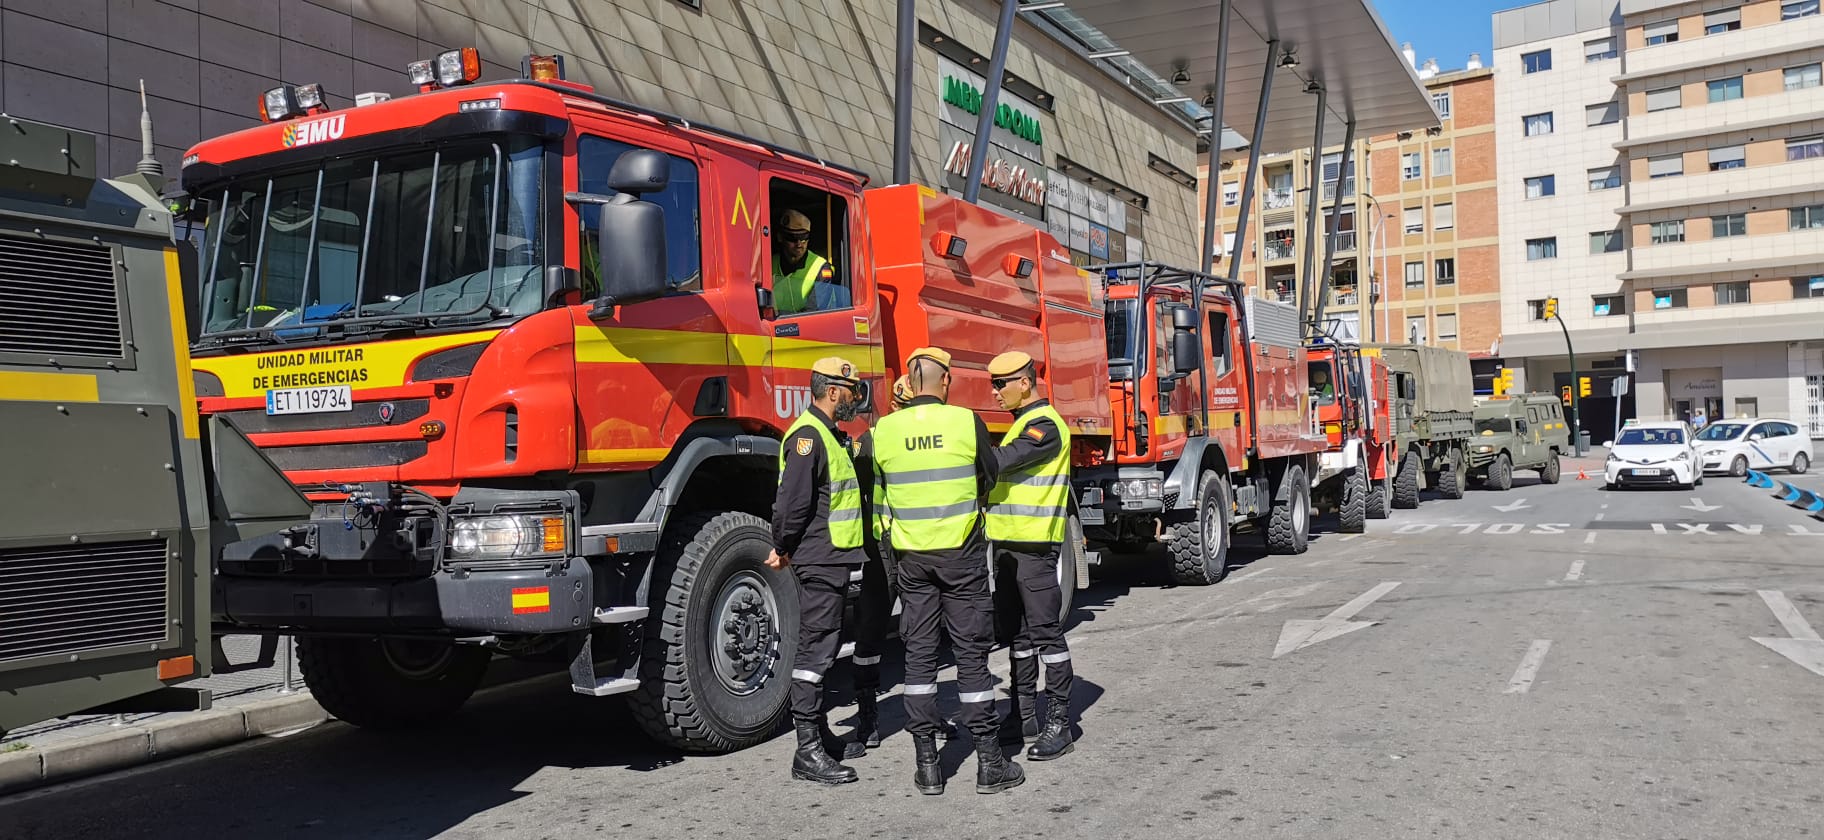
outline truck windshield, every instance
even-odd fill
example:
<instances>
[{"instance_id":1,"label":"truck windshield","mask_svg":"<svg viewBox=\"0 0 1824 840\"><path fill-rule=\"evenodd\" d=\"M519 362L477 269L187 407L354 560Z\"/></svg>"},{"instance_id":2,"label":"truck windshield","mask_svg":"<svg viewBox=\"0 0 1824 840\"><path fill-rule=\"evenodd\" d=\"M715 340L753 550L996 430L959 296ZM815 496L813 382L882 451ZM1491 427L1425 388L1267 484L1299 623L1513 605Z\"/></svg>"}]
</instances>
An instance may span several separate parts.
<instances>
[{"instance_id":1,"label":"truck windshield","mask_svg":"<svg viewBox=\"0 0 1824 840\"><path fill-rule=\"evenodd\" d=\"M1475 431L1479 434L1485 433L1498 434L1505 434L1512 431L1511 421L1507 418L1487 418L1475 420Z\"/></svg>"},{"instance_id":2,"label":"truck windshield","mask_svg":"<svg viewBox=\"0 0 1824 840\"><path fill-rule=\"evenodd\" d=\"M1138 311L1137 301L1130 299L1107 301L1105 311L1105 330L1111 380L1132 380L1139 364L1137 339L1142 331L1135 323Z\"/></svg>"},{"instance_id":3,"label":"truck windshield","mask_svg":"<svg viewBox=\"0 0 1824 840\"><path fill-rule=\"evenodd\" d=\"M319 324L483 322L540 309L543 261L540 216L542 146L534 139L467 140L421 149L331 159L316 169L250 177L204 193L212 203L203 250L203 335L251 331L280 340L319 334Z\"/></svg>"}]
</instances>

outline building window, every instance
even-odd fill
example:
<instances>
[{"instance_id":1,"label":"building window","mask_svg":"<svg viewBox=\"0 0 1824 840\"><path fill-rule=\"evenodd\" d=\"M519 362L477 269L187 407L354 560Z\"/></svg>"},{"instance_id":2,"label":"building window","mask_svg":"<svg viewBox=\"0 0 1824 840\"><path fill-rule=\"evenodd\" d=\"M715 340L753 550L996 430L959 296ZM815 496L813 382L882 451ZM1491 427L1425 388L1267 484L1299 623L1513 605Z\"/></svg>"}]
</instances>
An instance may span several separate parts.
<instances>
[{"instance_id":1,"label":"building window","mask_svg":"<svg viewBox=\"0 0 1824 840\"><path fill-rule=\"evenodd\" d=\"M1290 229L1268 230L1265 235L1265 245L1266 259L1270 261L1290 259L1295 256L1295 245L1294 232Z\"/></svg>"},{"instance_id":2,"label":"building window","mask_svg":"<svg viewBox=\"0 0 1824 840\"><path fill-rule=\"evenodd\" d=\"M1530 314L1530 319L1536 321L1545 321L1549 320L1545 314L1546 299L1534 299L1528 301L1528 305Z\"/></svg>"},{"instance_id":3,"label":"building window","mask_svg":"<svg viewBox=\"0 0 1824 840\"><path fill-rule=\"evenodd\" d=\"M1591 168L1587 172L1589 190L1596 191L1619 188L1621 184L1621 174L1618 166Z\"/></svg>"},{"instance_id":4,"label":"building window","mask_svg":"<svg viewBox=\"0 0 1824 840\"><path fill-rule=\"evenodd\" d=\"M1708 102L1715 103L1740 99L1743 95L1743 79L1741 75L1707 82Z\"/></svg>"},{"instance_id":5,"label":"building window","mask_svg":"<svg viewBox=\"0 0 1824 840\"><path fill-rule=\"evenodd\" d=\"M1601 295L1592 297L1592 315L1596 317L1613 317L1625 314L1625 298L1620 295Z\"/></svg>"},{"instance_id":6,"label":"building window","mask_svg":"<svg viewBox=\"0 0 1824 840\"><path fill-rule=\"evenodd\" d=\"M1650 157L1648 161L1648 170L1650 179L1683 175L1683 158L1682 153L1662 156Z\"/></svg>"},{"instance_id":7,"label":"building window","mask_svg":"<svg viewBox=\"0 0 1824 840\"><path fill-rule=\"evenodd\" d=\"M1225 182L1222 186L1222 202L1224 206L1236 206L1239 201L1239 185L1235 182Z\"/></svg>"},{"instance_id":8,"label":"building window","mask_svg":"<svg viewBox=\"0 0 1824 840\"><path fill-rule=\"evenodd\" d=\"M1824 157L1824 135L1804 138L1794 138L1786 140L1787 161L1793 161L1814 158Z\"/></svg>"},{"instance_id":9,"label":"building window","mask_svg":"<svg viewBox=\"0 0 1824 840\"><path fill-rule=\"evenodd\" d=\"M1454 204L1448 203L1440 203L1433 206L1433 230L1449 230L1454 228Z\"/></svg>"},{"instance_id":10,"label":"building window","mask_svg":"<svg viewBox=\"0 0 1824 840\"><path fill-rule=\"evenodd\" d=\"M1740 168L1745 168L1745 146L1738 145L1710 149L1707 154L1709 171L1715 171Z\"/></svg>"},{"instance_id":11,"label":"building window","mask_svg":"<svg viewBox=\"0 0 1824 840\"><path fill-rule=\"evenodd\" d=\"M1535 261L1549 259L1555 259L1557 255L1556 237L1546 237L1526 240L1527 256L1527 261Z\"/></svg>"},{"instance_id":12,"label":"building window","mask_svg":"<svg viewBox=\"0 0 1824 840\"><path fill-rule=\"evenodd\" d=\"M1793 297L1797 299L1824 298L1824 275L1818 276L1798 277L1791 278Z\"/></svg>"},{"instance_id":13,"label":"building window","mask_svg":"<svg viewBox=\"0 0 1824 840\"><path fill-rule=\"evenodd\" d=\"M1404 208L1403 215L1404 233L1409 234L1418 234L1423 232L1424 211L1423 207Z\"/></svg>"},{"instance_id":14,"label":"building window","mask_svg":"<svg viewBox=\"0 0 1824 840\"><path fill-rule=\"evenodd\" d=\"M1437 341L1455 341L1457 337L1457 315L1453 313L1441 313L1436 316L1437 332Z\"/></svg>"},{"instance_id":15,"label":"building window","mask_svg":"<svg viewBox=\"0 0 1824 840\"><path fill-rule=\"evenodd\" d=\"M1523 125L1525 137L1549 135L1553 132L1553 116L1551 112L1523 116Z\"/></svg>"},{"instance_id":16,"label":"building window","mask_svg":"<svg viewBox=\"0 0 1824 840\"><path fill-rule=\"evenodd\" d=\"M1619 103L1614 101L1586 106L1586 125L1591 127L1615 123L1619 121Z\"/></svg>"},{"instance_id":17,"label":"building window","mask_svg":"<svg viewBox=\"0 0 1824 840\"><path fill-rule=\"evenodd\" d=\"M1804 207L1789 208L1789 230L1824 228L1824 205L1815 205Z\"/></svg>"},{"instance_id":18,"label":"building window","mask_svg":"<svg viewBox=\"0 0 1824 840\"><path fill-rule=\"evenodd\" d=\"M1551 69L1551 51L1547 49L1524 54L1521 56L1523 64L1523 73L1528 74Z\"/></svg>"},{"instance_id":19,"label":"building window","mask_svg":"<svg viewBox=\"0 0 1824 840\"><path fill-rule=\"evenodd\" d=\"M1425 267L1423 262L1407 262L1404 266L1405 287L1410 288L1417 288L1422 289L1425 285Z\"/></svg>"},{"instance_id":20,"label":"building window","mask_svg":"<svg viewBox=\"0 0 1824 840\"><path fill-rule=\"evenodd\" d=\"M1665 110L1681 108L1681 89L1676 86L1647 91L1646 97L1646 107L1648 112L1655 112Z\"/></svg>"},{"instance_id":21,"label":"building window","mask_svg":"<svg viewBox=\"0 0 1824 840\"><path fill-rule=\"evenodd\" d=\"M1786 0L1781 4L1782 20L1788 20L1816 15L1819 11L1819 0Z\"/></svg>"},{"instance_id":22,"label":"building window","mask_svg":"<svg viewBox=\"0 0 1824 840\"><path fill-rule=\"evenodd\" d=\"M1446 147L1432 149L1432 164L1434 177L1452 175L1454 170L1451 147Z\"/></svg>"},{"instance_id":23,"label":"building window","mask_svg":"<svg viewBox=\"0 0 1824 840\"><path fill-rule=\"evenodd\" d=\"M1784 90L1789 91L1817 87L1821 84L1821 70L1824 66L1818 63L1784 68Z\"/></svg>"},{"instance_id":24,"label":"building window","mask_svg":"<svg viewBox=\"0 0 1824 840\"><path fill-rule=\"evenodd\" d=\"M1526 199L1533 199L1551 196L1555 194L1555 175L1550 175L1525 178Z\"/></svg>"},{"instance_id":25,"label":"building window","mask_svg":"<svg viewBox=\"0 0 1824 840\"><path fill-rule=\"evenodd\" d=\"M1422 157L1420 153L1415 152L1401 154L1402 174L1402 180L1413 180L1422 177Z\"/></svg>"},{"instance_id":26,"label":"building window","mask_svg":"<svg viewBox=\"0 0 1824 840\"><path fill-rule=\"evenodd\" d=\"M1407 334L1410 343L1419 344L1426 344L1426 318L1422 315L1419 316L1408 316L1407 321Z\"/></svg>"},{"instance_id":27,"label":"building window","mask_svg":"<svg viewBox=\"0 0 1824 840\"><path fill-rule=\"evenodd\" d=\"M1741 304L1746 304L1750 302L1750 283L1744 282L1719 283L1714 285L1715 305L1719 306Z\"/></svg>"},{"instance_id":28,"label":"building window","mask_svg":"<svg viewBox=\"0 0 1824 840\"><path fill-rule=\"evenodd\" d=\"M1645 44L1649 46L1654 45L1674 42L1678 41L1678 23L1677 19L1672 19L1649 24L1642 28L1645 39Z\"/></svg>"},{"instance_id":29,"label":"building window","mask_svg":"<svg viewBox=\"0 0 1824 840\"><path fill-rule=\"evenodd\" d=\"M1440 258L1435 260L1434 267L1435 271L1434 279L1435 285L1453 285L1456 279L1454 258Z\"/></svg>"},{"instance_id":30,"label":"building window","mask_svg":"<svg viewBox=\"0 0 1824 840\"><path fill-rule=\"evenodd\" d=\"M1615 58L1617 56L1616 43L1612 36L1584 42L1584 46L1586 58L1586 63Z\"/></svg>"},{"instance_id":31,"label":"building window","mask_svg":"<svg viewBox=\"0 0 1824 840\"><path fill-rule=\"evenodd\" d=\"M1434 110L1441 119L1451 118L1451 91L1445 90L1443 91L1436 91L1431 94L1431 99Z\"/></svg>"},{"instance_id":32,"label":"building window","mask_svg":"<svg viewBox=\"0 0 1824 840\"><path fill-rule=\"evenodd\" d=\"M1622 235L1620 230L1606 230L1589 233L1590 255L1620 252L1622 248Z\"/></svg>"},{"instance_id":33,"label":"building window","mask_svg":"<svg viewBox=\"0 0 1824 840\"><path fill-rule=\"evenodd\" d=\"M1740 29L1740 7L1709 12L1704 15L1704 26L1706 35L1713 35Z\"/></svg>"},{"instance_id":34,"label":"building window","mask_svg":"<svg viewBox=\"0 0 1824 840\"><path fill-rule=\"evenodd\" d=\"M1658 310L1665 309L1677 309L1686 308L1688 304L1687 291L1684 287L1673 289L1659 289L1653 291L1654 309Z\"/></svg>"},{"instance_id":35,"label":"building window","mask_svg":"<svg viewBox=\"0 0 1824 840\"><path fill-rule=\"evenodd\" d=\"M1746 229L1745 214L1741 213L1711 216L1712 226L1712 238L1718 239L1746 235Z\"/></svg>"},{"instance_id":36,"label":"building window","mask_svg":"<svg viewBox=\"0 0 1824 840\"><path fill-rule=\"evenodd\" d=\"M1650 225L1650 240L1652 244L1662 244L1677 243L1685 241L1684 228L1684 220L1676 220L1672 221L1655 222Z\"/></svg>"}]
</instances>

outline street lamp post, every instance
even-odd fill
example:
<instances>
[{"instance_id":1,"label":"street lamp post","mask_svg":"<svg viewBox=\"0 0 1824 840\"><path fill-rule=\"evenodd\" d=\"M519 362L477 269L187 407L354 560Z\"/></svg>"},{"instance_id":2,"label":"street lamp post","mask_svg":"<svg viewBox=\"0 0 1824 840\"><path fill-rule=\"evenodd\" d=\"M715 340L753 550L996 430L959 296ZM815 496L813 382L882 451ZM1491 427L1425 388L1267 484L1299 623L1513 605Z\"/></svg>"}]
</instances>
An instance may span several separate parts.
<instances>
[{"instance_id":1,"label":"street lamp post","mask_svg":"<svg viewBox=\"0 0 1824 840\"><path fill-rule=\"evenodd\" d=\"M1371 193L1364 190L1359 194L1374 206L1374 215L1369 244L1369 296L1368 315L1371 344L1378 340L1378 323L1375 312L1379 297L1379 286L1380 274L1378 270L1377 253L1386 219L1391 217L1384 214L1377 200Z\"/></svg>"}]
</instances>

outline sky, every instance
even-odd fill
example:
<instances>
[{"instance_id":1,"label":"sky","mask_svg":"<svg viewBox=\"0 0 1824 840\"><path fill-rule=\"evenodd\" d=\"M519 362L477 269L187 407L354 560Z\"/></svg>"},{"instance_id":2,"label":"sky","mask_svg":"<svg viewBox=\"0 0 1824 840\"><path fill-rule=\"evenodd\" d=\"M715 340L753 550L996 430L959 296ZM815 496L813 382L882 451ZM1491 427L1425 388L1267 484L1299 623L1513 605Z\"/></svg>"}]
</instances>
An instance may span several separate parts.
<instances>
[{"instance_id":1,"label":"sky","mask_svg":"<svg viewBox=\"0 0 1824 840\"><path fill-rule=\"evenodd\" d=\"M1496 11L1530 5L1530 0L1374 0L1374 7L1397 45L1411 41L1416 55L1416 63L1422 64L1429 58L1436 58L1440 69L1446 72L1464 67L1470 54L1479 52L1485 65L1492 64L1492 14Z\"/></svg>"}]
</instances>

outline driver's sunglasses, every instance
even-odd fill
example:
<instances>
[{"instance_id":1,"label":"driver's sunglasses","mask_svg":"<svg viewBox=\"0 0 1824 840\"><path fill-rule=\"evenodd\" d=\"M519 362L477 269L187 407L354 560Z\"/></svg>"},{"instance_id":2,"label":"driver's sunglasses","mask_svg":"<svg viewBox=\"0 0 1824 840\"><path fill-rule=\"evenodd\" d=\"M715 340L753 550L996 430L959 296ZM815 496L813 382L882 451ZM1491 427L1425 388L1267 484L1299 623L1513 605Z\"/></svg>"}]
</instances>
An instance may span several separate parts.
<instances>
[{"instance_id":1,"label":"driver's sunglasses","mask_svg":"<svg viewBox=\"0 0 1824 840\"><path fill-rule=\"evenodd\" d=\"M783 240L789 242L808 242L811 237L811 232L807 231L796 231L784 230L781 235Z\"/></svg>"}]
</instances>

